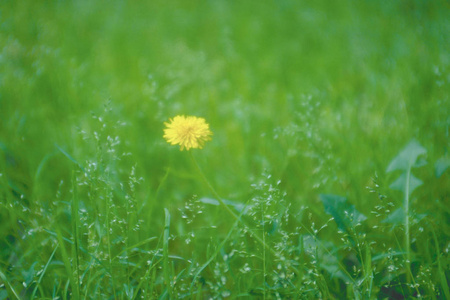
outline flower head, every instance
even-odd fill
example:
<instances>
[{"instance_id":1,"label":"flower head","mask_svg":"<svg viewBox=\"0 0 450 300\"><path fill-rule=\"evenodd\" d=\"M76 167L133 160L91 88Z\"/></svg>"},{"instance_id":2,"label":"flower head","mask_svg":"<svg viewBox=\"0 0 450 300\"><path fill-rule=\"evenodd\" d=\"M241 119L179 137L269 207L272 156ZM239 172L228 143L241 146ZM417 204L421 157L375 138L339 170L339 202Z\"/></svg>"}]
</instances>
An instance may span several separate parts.
<instances>
[{"instance_id":1,"label":"flower head","mask_svg":"<svg viewBox=\"0 0 450 300\"><path fill-rule=\"evenodd\" d=\"M164 137L167 141L169 143L173 145L180 145L180 150L188 150L191 148L202 148L205 142L211 140L212 133L209 129L209 124L207 124L204 118L200 118L193 116L176 116L172 119L169 119L170 122L165 122Z\"/></svg>"}]
</instances>

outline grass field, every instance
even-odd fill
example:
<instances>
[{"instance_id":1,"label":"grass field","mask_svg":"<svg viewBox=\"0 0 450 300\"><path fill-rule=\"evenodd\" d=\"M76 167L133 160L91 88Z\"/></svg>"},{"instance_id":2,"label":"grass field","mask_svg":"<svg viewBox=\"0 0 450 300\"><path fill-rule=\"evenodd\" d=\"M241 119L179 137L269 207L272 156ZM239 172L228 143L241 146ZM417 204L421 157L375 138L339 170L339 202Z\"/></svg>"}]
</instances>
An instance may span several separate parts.
<instances>
[{"instance_id":1,"label":"grass field","mask_svg":"<svg viewBox=\"0 0 450 300\"><path fill-rule=\"evenodd\" d=\"M450 272L450 4L446 1L324 1L279 0L275 1L30 1L0 1L0 299L450 299ZM203 148L184 151L163 139L165 122L178 115L204 117L214 135Z\"/></svg>"}]
</instances>

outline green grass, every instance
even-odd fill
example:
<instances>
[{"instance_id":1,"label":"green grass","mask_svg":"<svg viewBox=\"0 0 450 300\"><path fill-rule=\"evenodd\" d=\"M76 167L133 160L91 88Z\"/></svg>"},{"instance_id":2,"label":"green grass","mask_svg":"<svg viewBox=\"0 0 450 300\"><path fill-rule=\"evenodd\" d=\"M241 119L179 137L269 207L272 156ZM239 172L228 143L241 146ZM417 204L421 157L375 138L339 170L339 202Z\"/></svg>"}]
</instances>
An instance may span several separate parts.
<instances>
[{"instance_id":1,"label":"green grass","mask_svg":"<svg viewBox=\"0 0 450 300\"><path fill-rule=\"evenodd\" d=\"M119 1L5 1L0 2L0 299L219 299L223 298L286 299L449 299L450 141L450 5L444 1L201 1L148 1L144 3ZM164 122L178 114L205 117L214 135L202 150L182 151L163 140ZM223 200L238 218L238 222L221 204Z\"/></svg>"}]
</instances>

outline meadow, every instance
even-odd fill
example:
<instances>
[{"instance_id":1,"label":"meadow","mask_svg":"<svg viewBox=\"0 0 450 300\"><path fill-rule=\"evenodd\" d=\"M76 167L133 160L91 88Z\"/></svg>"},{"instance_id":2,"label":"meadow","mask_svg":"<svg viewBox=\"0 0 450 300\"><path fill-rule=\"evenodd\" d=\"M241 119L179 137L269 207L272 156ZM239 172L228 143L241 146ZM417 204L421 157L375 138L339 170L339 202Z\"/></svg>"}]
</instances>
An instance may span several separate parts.
<instances>
[{"instance_id":1,"label":"meadow","mask_svg":"<svg viewBox=\"0 0 450 300\"><path fill-rule=\"evenodd\" d=\"M0 1L0 299L450 299L450 7L448 1L368 1L237 0L149 1L94 0L64 1ZM164 129L175 116L203 117L213 135L202 149L181 150L164 139Z\"/></svg>"}]
</instances>

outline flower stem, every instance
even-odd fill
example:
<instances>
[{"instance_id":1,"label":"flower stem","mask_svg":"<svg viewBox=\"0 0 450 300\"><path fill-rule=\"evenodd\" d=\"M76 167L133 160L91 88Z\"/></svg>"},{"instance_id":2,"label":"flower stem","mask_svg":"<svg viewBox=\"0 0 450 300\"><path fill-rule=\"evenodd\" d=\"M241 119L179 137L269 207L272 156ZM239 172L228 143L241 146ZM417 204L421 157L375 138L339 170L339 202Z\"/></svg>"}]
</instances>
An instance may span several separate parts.
<instances>
[{"instance_id":1,"label":"flower stem","mask_svg":"<svg viewBox=\"0 0 450 300\"><path fill-rule=\"evenodd\" d=\"M188 151L192 161L196 168L200 176L213 195L218 201L223 208L236 220L240 222L251 234L255 239L259 242L268 250L273 254L278 257L278 253L275 250L265 243L266 242L262 239L251 230L245 223L223 200L219 195L214 188L209 182L198 163L197 162L192 152Z\"/></svg>"},{"instance_id":2,"label":"flower stem","mask_svg":"<svg viewBox=\"0 0 450 300\"><path fill-rule=\"evenodd\" d=\"M421 295L420 294L419 290L411 270L411 258L410 237L410 233L409 214L410 200L409 195L410 197L411 171L411 165L407 171L406 175L405 190L405 201L404 205L405 213L405 237L406 259L406 267L407 275L406 273L408 283L412 282L417 294Z\"/></svg>"},{"instance_id":3,"label":"flower stem","mask_svg":"<svg viewBox=\"0 0 450 300\"><path fill-rule=\"evenodd\" d=\"M406 267L408 272L407 274L407 278L408 282L409 282L411 278L410 259L410 242L409 221L409 194L410 184L411 166L407 171L406 177L405 190L405 199L404 203L405 215L405 239L406 261Z\"/></svg>"}]
</instances>

